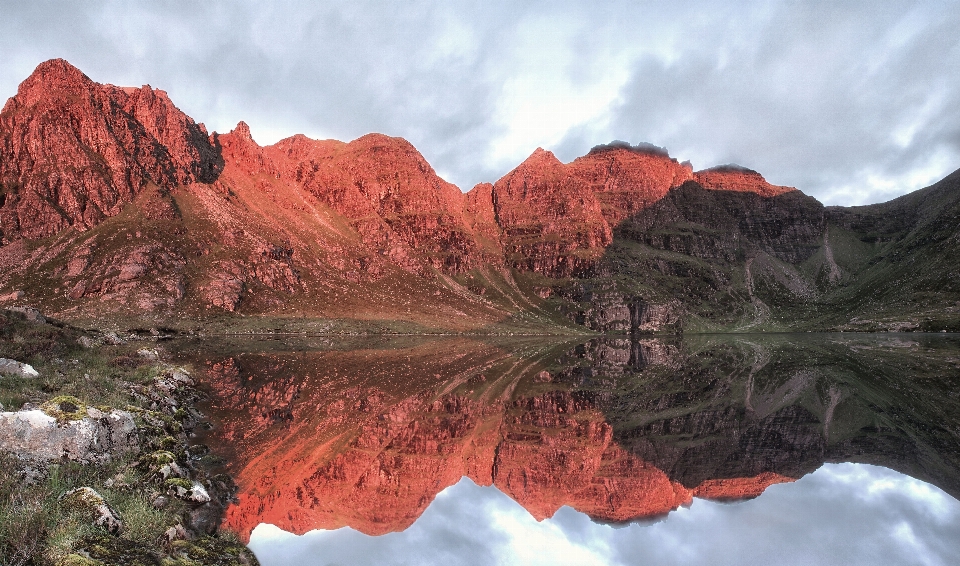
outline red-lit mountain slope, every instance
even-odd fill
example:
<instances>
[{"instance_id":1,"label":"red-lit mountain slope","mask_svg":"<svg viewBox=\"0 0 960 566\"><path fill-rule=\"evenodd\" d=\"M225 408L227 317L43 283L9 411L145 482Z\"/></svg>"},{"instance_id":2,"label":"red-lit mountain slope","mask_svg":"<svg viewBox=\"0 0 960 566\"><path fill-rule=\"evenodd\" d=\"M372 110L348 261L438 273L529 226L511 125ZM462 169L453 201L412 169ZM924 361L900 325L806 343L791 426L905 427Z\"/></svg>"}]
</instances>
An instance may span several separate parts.
<instances>
[{"instance_id":1,"label":"red-lit mountain slope","mask_svg":"<svg viewBox=\"0 0 960 566\"><path fill-rule=\"evenodd\" d=\"M855 312L840 312L830 298L861 283L859 274L896 241L878 243L856 227L877 224L872 220L852 224L795 189L771 185L759 173L734 165L697 172L654 145L612 142L566 164L541 148L494 184L483 183L466 194L439 177L422 155L406 140L373 133L347 143L294 136L267 147L259 147L242 121L231 133L211 134L175 106L163 91L98 84L63 60L42 63L0 112L0 304L32 304L57 317L116 325L203 325L215 319L228 326L251 314L241 327L330 330L330 319L363 321L360 326L404 331L555 328L585 325L594 330L767 329L838 327L857 318L885 328L901 311L874 320L870 304ZM857 215L882 215L880 207Z\"/></svg>"}]
</instances>

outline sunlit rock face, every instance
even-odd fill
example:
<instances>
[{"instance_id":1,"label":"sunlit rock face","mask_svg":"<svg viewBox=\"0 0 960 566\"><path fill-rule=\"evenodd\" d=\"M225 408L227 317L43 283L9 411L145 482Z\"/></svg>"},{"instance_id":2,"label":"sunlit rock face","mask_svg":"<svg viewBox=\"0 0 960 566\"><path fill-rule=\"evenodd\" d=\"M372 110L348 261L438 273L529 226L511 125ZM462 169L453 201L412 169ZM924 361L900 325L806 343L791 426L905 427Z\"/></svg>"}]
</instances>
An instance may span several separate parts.
<instances>
[{"instance_id":1,"label":"sunlit rock face","mask_svg":"<svg viewBox=\"0 0 960 566\"><path fill-rule=\"evenodd\" d=\"M660 148L632 146L620 142L595 148L589 154L564 165L551 152L539 149L520 165L495 183L492 190L494 210L502 230L506 257L511 266L556 277L588 273L613 239L613 230L621 221L664 197L670 189L692 179L692 170L688 164L680 164Z\"/></svg>"},{"instance_id":2,"label":"sunlit rock face","mask_svg":"<svg viewBox=\"0 0 960 566\"><path fill-rule=\"evenodd\" d=\"M797 190L793 187L779 186L768 183L759 172L736 165L724 165L700 171L693 174L693 179L705 188L717 190L755 193L767 197L774 196Z\"/></svg>"},{"instance_id":3,"label":"sunlit rock face","mask_svg":"<svg viewBox=\"0 0 960 566\"><path fill-rule=\"evenodd\" d=\"M690 164L680 164L660 148L613 142L567 164L542 149L494 184L481 184L466 194L438 176L426 159L406 140L377 133L351 141L313 140L299 134L262 148L242 121L231 132L209 135L203 126L181 112L161 89L118 87L96 83L64 60L50 60L38 66L0 112L0 291L0 302L14 296L60 317L161 316L173 319L230 313L283 315L292 310L319 316L402 320L454 329L490 325L522 310L535 311L554 293L550 279L531 285L518 284L514 276L561 278L593 275L619 224L664 198L672 189L694 178ZM678 309L652 303L638 329L661 329L679 317ZM615 328L621 308L599 325ZM736 190L752 190L741 182Z\"/></svg>"},{"instance_id":4,"label":"sunlit rock face","mask_svg":"<svg viewBox=\"0 0 960 566\"><path fill-rule=\"evenodd\" d=\"M287 330L303 330L306 318L327 318L401 325L407 330L474 331L499 325L541 330L579 324L600 332L665 333L741 330L960 330L954 248L960 197L958 173L928 188L879 206L828 208L796 189L773 185L756 172L733 164L696 172L657 146L612 141L567 164L541 148L496 182L479 184L466 194L443 179L407 140L373 133L348 142L294 136L263 148L242 121L230 133L212 133L179 110L162 90L100 85L61 59L41 63L0 112L0 304L30 304L51 316L80 323L129 320L129 327L164 324L182 329L197 320L244 327L237 315L277 318Z\"/></svg>"},{"instance_id":5,"label":"sunlit rock face","mask_svg":"<svg viewBox=\"0 0 960 566\"><path fill-rule=\"evenodd\" d=\"M150 88L122 88L96 83L62 59L45 61L20 85L17 95L7 101L0 116L0 182L3 188L0 215L3 241L8 242L24 237L34 239L49 236L69 227L84 231L115 215L150 183L166 189L195 182L213 182L224 165L214 142L203 127L177 109L164 91Z\"/></svg>"},{"instance_id":6,"label":"sunlit rock face","mask_svg":"<svg viewBox=\"0 0 960 566\"><path fill-rule=\"evenodd\" d=\"M407 140L372 133L348 143L331 140L313 140L299 134L262 149L254 142L246 125L241 122L235 130L223 136L224 157L227 163L237 166L235 172L228 170L240 179L263 176L265 180L259 182L267 194L283 190L283 186L307 192L342 217L359 236L365 248L375 257L381 257L406 269L420 273L429 268L456 273L498 262L500 254L485 254L478 243L465 209L466 200L458 188L440 178L417 150Z\"/></svg>"}]
</instances>

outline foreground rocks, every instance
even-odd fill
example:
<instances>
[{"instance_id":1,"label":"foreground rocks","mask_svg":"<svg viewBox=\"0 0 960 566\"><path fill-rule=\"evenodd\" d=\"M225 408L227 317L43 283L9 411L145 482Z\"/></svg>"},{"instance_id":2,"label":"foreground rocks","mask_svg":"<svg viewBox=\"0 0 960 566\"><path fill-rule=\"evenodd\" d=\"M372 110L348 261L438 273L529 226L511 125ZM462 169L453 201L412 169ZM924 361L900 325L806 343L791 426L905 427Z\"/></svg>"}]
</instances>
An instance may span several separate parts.
<instances>
[{"instance_id":1,"label":"foreground rocks","mask_svg":"<svg viewBox=\"0 0 960 566\"><path fill-rule=\"evenodd\" d=\"M219 532L223 514L236 489L229 475L209 472L217 458L192 440L203 415L194 407L201 397L188 368L169 365L158 334L82 331L34 313L1 311L0 316L0 356L5 356L5 368L23 373L26 365L15 360L27 359L37 366L44 379L7 379L8 370L0 381L0 397L7 406L22 406L21 410L0 412L0 563L87 564L256 564L256 559L244 546Z\"/></svg>"},{"instance_id":2,"label":"foreground rocks","mask_svg":"<svg viewBox=\"0 0 960 566\"><path fill-rule=\"evenodd\" d=\"M64 494L61 498L62 504L79 510L90 515L92 519L92 524L104 528L111 534L119 534L123 529L123 522L119 515L105 500L98 492L89 487L80 487Z\"/></svg>"},{"instance_id":3,"label":"foreground rocks","mask_svg":"<svg viewBox=\"0 0 960 566\"><path fill-rule=\"evenodd\" d=\"M139 441L133 416L129 412L117 410L106 412L91 407L85 409L83 418L75 420L60 420L38 409L0 413L0 448L25 458L53 461L63 459L84 463L102 462L126 453L137 452L139 448Z\"/></svg>"},{"instance_id":4,"label":"foreground rocks","mask_svg":"<svg viewBox=\"0 0 960 566\"><path fill-rule=\"evenodd\" d=\"M39 373L31 365L5 358L0 358L0 375L5 374L20 377L38 377Z\"/></svg>"}]
</instances>

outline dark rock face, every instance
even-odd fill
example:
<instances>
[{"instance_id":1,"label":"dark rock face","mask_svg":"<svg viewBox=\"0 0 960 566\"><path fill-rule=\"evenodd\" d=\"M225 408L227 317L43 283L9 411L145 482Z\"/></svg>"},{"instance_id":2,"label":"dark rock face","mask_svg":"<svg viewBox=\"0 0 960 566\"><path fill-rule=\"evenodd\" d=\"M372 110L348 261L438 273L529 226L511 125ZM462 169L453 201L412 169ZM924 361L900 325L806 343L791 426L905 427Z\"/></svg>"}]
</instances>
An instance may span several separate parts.
<instances>
[{"instance_id":1,"label":"dark rock face","mask_svg":"<svg viewBox=\"0 0 960 566\"><path fill-rule=\"evenodd\" d=\"M773 197L766 197L751 192L707 190L692 181L672 190L649 208L627 219L616 228L618 236L658 249L709 260L734 262L763 251L787 263L798 264L810 257L819 248L824 228L823 205L796 190Z\"/></svg>"}]
</instances>

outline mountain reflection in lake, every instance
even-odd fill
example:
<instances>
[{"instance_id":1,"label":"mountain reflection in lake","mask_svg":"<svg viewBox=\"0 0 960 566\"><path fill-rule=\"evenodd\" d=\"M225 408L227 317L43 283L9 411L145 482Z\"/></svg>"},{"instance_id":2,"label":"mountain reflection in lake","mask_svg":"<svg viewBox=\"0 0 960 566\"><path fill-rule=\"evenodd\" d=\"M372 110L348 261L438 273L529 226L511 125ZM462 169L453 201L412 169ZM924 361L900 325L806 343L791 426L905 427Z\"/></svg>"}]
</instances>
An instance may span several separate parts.
<instances>
[{"instance_id":1,"label":"mountain reflection in lake","mask_svg":"<svg viewBox=\"0 0 960 566\"><path fill-rule=\"evenodd\" d=\"M753 542L756 551L773 540L807 541L793 546L858 548L876 535L865 526L897 531L883 535L883 549L899 540L907 558L920 563L953 563L960 548L960 339L954 336L904 335L741 335L660 339L597 338L584 344L518 339L413 339L350 343L316 340L182 343L180 354L205 370L215 428L205 440L222 457L239 484L238 503L227 510L226 525L246 537L261 523L295 533L347 527L370 536L399 532L411 527L444 489L452 486L426 515L428 519L459 501L509 497L526 511L527 522L506 521L514 511L487 513L489 521L513 525L512 553L491 560L526 562L525 554L559 525L573 525L584 541L613 531L610 526L664 519L657 526L630 526L646 533L646 543L673 549L672 559L610 542L600 562L636 563L629 556L662 557L655 561L735 563L749 554L730 541L729 558L698 556L696 550L709 551L710 536L679 547L675 526L685 522L688 535L723 517L709 532L763 533L767 542ZM298 539L269 536L270 528L261 527L253 546L265 564L308 547L318 565L369 556L371 562L420 563L422 559L392 553L375 557L396 537L368 538L359 534ZM449 563L484 563L504 537L492 536L485 551L482 538L451 542L463 528L447 525L447 531L421 534L416 552L430 554L425 541L448 541L434 550ZM897 496L859 518L853 509L865 500L857 486ZM862 477L830 492L835 505L778 505L814 500L840 477ZM756 497L770 491L756 501L726 507L703 501L663 518L696 498L727 502ZM826 468L794 485L786 485L831 462L856 462L880 466ZM476 523L467 530L482 533L484 514L453 515ZM836 562L865 561L872 553L846 552ZM916 500L932 506L927 514L917 512ZM900 555L891 550L877 556L887 562ZM338 541L347 544L353 554L336 551ZM791 562L784 555L755 559Z\"/></svg>"}]
</instances>

